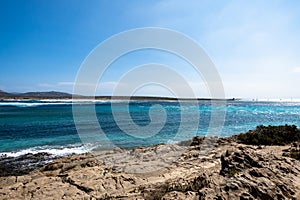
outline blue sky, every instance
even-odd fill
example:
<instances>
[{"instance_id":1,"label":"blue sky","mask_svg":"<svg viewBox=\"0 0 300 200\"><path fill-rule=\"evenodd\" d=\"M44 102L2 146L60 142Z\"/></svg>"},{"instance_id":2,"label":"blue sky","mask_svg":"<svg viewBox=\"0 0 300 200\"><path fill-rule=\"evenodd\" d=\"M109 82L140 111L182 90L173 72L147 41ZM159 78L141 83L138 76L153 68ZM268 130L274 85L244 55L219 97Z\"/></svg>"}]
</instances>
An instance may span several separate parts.
<instances>
[{"instance_id":1,"label":"blue sky","mask_svg":"<svg viewBox=\"0 0 300 200\"><path fill-rule=\"evenodd\" d=\"M168 0L164 1L79 1L75 0L55 1L38 0L36 1L0 0L0 89L11 92L42 91L54 90L71 92L78 69L85 58L98 44L113 35L129 29L145 27L160 27L173 29L189 36L197 41L206 51L215 64L223 81L226 97L263 98L300 98L300 90L297 89L300 83L300 1L280 1L273 0L255 1L211 1L207 0L191 1ZM112 65L103 78L98 94L108 95L120 76L133 65L150 62L168 62L172 64L176 63L176 70L185 75L195 89L198 96L208 96L202 80L195 78L191 71L187 71L183 63L171 57L151 52L143 52L137 54ZM165 95L162 91L147 88L141 94L152 94Z\"/></svg>"}]
</instances>

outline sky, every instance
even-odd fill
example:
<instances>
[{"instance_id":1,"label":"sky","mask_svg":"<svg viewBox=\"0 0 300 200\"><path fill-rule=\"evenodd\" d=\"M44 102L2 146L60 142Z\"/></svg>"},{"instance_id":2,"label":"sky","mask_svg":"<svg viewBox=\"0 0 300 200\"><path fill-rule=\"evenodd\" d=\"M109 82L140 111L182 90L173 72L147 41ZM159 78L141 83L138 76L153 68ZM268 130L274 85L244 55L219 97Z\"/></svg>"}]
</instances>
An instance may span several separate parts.
<instances>
[{"instance_id":1,"label":"sky","mask_svg":"<svg viewBox=\"0 0 300 200\"><path fill-rule=\"evenodd\" d=\"M127 30L146 27L158 27L171 29L182 33L195 40L206 52L214 63L219 73L223 83L226 98L300 98L300 68L300 1L284 0L273 0L253 1L231 0L219 1L201 0L189 1L175 0L155 1L151 0L143 1L136 0L122 1L90 0L85 1L73 0L38 0L18 1L0 0L0 90L11 92L46 91L53 91L72 92L77 73L84 60L97 45L114 35ZM101 78L97 95L110 95L122 75L138 65L149 63L163 63L174 67L187 81L199 97L209 97L209 92L203 79L195 75L191 66L170 54L157 51L146 50L125 56L113 63ZM147 95L169 96L169 92L157 86L143 88L136 94Z\"/></svg>"}]
</instances>

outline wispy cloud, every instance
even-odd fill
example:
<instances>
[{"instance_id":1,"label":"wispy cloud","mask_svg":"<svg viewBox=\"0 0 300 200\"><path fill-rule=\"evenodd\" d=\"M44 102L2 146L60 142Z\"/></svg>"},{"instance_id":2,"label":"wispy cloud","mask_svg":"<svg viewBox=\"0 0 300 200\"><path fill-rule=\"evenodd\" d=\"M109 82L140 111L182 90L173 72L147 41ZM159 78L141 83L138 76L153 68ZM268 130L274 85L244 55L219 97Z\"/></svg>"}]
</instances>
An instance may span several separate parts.
<instances>
[{"instance_id":1,"label":"wispy cloud","mask_svg":"<svg viewBox=\"0 0 300 200\"><path fill-rule=\"evenodd\" d=\"M127 28L149 26L165 27L177 30L193 38L202 45L215 64L224 83L224 88L228 98L237 96L244 97L270 97L289 96L300 97L300 90L294 90L295 86L300 84L299 74L300 70L299 64L300 60L299 54L300 50L300 16L299 12L300 1L287 2L279 0L253 1L241 1L237 0L227 1L191 0L187 3L181 0L167 0L163 1L155 1L150 3L146 1L130 3L130 10L126 12L126 19L138 19L128 26L124 24ZM126 84L120 86L116 81L132 66L128 66L135 60L143 60L137 64L151 61L152 57L137 56L125 61L109 71L107 78L101 80L107 81L97 85L88 83L80 84L90 89L96 88L96 92L100 94L110 94L116 86L127 88ZM195 74L177 60L172 60L167 58L165 63L176 67L179 74L184 76L197 95L204 96L208 95L206 85ZM37 90L62 90L72 92L75 83L71 81L58 81L58 79L48 79L49 82L39 84ZM143 88L140 92L152 94L164 92L155 86ZM178 88L182 89L182 85L174 84ZM73 80L72 77L59 80ZM104 35L111 35L111 30ZM122 30L125 28L122 23ZM164 59L159 58L158 62Z\"/></svg>"},{"instance_id":2,"label":"wispy cloud","mask_svg":"<svg viewBox=\"0 0 300 200\"><path fill-rule=\"evenodd\" d=\"M293 69L292 72L295 73L300 73L300 67L297 67Z\"/></svg>"},{"instance_id":3,"label":"wispy cloud","mask_svg":"<svg viewBox=\"0 0 300 200\"><path fill-rule=\"evenodd\" d=\"M37 85L40 87L49 88L50 88L56 85L52 84L44 83L41 83Z\"/></svg>"},{"instance_id":4,"label":"wispy cloud","mask_svg":"<svg viewBox=\"0 0 300 200\"><path fill-rule=\"evenodd\" d=\"M193 1L189 3L185 3L179 0L166 0L168 1L157 2L152 8L148 8L145 15L151 25L171 28L182 32L190 36L199 42L205 48L217 67L224 82L225 90L227 95L250 97L261 96L277 97L283 95L287 95L300 97L300 92L293 89L295 84L300 85L300 78L296 76L291 76L290 72L298 73L300 68L295 68L300 62L300 58L297 53L300 52L300 15L298 11L300 7L298 2L287 4L283 1L236 1L238 0L220 2L210 1ZM252 88L250 92L246 92L247 87ZM248 84L244 84L245 80L249 80Z\"/></svg>"},{"instance_id":5,"label":"wispy cloud","mask_svg":"<svg viewBox=\"0 0 300 200\"><path fill-rule=\"evenodd\" d=\"M57 85L68 86L74 86L74 82L58 82Z\"/></svg>"}]
</instances>

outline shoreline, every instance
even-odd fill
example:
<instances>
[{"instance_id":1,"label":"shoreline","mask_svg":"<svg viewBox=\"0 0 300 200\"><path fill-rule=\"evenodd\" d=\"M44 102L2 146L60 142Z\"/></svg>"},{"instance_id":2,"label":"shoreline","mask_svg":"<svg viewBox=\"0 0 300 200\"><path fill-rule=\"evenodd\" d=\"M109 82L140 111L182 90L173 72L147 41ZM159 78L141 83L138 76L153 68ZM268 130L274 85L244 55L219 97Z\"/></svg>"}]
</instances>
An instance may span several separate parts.
<instances>
[{"instance_id":1,"label":"shoreline","mask_svg":"<svg viewBox=\"0 0 300 200\"><path fill-rule=\"evenodd\" d=\"M16 96L0 97L0 102L3 101L29 101L40 100L59 101L63 100L68 101L84 101L105 100L123 100L125 101L130 100L151 101L238 101L242 99L230 98L222 99L202 98L177 98L171 97L141 96L102 96L88 97L90 96L74 97L44 97Z\"/></svg>"},{"instance_id":2,"label":"shoreline","mask_svg":"<svg viewBox=\"0 0 300 200\"><path fill-rule=\"evenodd\" d=\"M99 153L107 153L121 150L122 151L132 152L136 149L142 149L146 150L158 146L166 146L166 147L174 145L186 147L200 145L199 140L203 142L204 141L211 143L211 145L222 142L230 143L235 142L247 145L266 146L287 146L293 144L293 138L286 138L285 134L293 134L296 139L300 143L300 130L294 125L271 126L267 126L259 125L255 130L251 130L247 132L233 135L225 137L209 136L208 137L202 136L196 136L188 140L175 143L162 143L146 146L137 146L130 148L118 148L103 150ZM36 153L32 152L26 153L20 155L14 156L9 156L6 152L2 152L0 156L0 171L5 172L5 173L0 174L0 176L9 176L13 175L14 176L25 175L39 169L45 165L59 159L63 158L68 159L68 157L75 155L94 155L94 153L87 149L82 143L81 145L75 145L74 147L77 151L79 147L83 151L79 152L80 151L73 152L71 151L59 154L54 154L50 151L45 150L37 151ZM273 137L282 137L281 140L272 140ZM256 133L260 133L255 137L251 136ZM66 147L60 150L68 149L69 151L70 147ZM264 138L259 135L265 135ZM259 137L260 143L257 143ZM29 167L25 168L27 164ZM299 149L300 152L300 146Z\"/></svg>"},{"instance_id":3,"label":"shoreline","mask_svg":"<svg viewBox=\"0 0 300 200\"><path fill-rule=\"evenodd\" d=\"M240 143L237 135L226 138L206 138L198 136L188 143L177 144L186 147L182 155L168 164L168 159L163 157L159 160L155 159L158 152L170 151L171 144L161 144L148 147L137 147L131 150L117 149L93 155L89 153L64 157L56 159L31 172L19 176L15 175L0 177L0 199L61 199L65 198L70 199L163 199L211 199L215 198L224 199L300 199L300 161L289 156L297 147L287 139L285 145L253 145ZM271 130L276 134L276 130L288 133L287 130L292 130L293 126L283 126L279 127L263 127L264 130ZM247 133L249 137L258 132L260 128ZM144 173L134 173L144 168L151 169ZM163 166L164 162L168 165Z\"/></svg>"},{"instance_id":4,"label":"shoreline","mask_svg":"<svg viewBox=\"0 0 300 200\"><path fill-rule=\"evenodd\" d=\"M182 98L162 97L132 96L134 97L118 96L120 97L104 96L97 96L99 97L75 98L71 98L73 97L68 98L46 97L20 97L16 98L6 97L0 97L0 105L10 104L8 106L13 103L19 103L46 104L56 105L63 104L67 104L67 103L76 105L78 103L92 103L125 102L156 102L191 102L195 101L202 102L226 103L237 102L242 102L265 103L300 103L300 99L259 99L237 98L216 99L206 98Z\"/></svg>"},{"instance_id":5,"label":"shoreline","mask_svg":"<svg viewBox=\"0 0 300 200\"><path fill-rule=\"evenodd\" d=\"M15 93L10 93L0 90L0 101L3 100L11 99L16 100L37 100L54 99L58 100L59 99L64 99L69 100L74 99L78 100L82 99L89 100L139 100L165 100L169 101L188 100L207 100L222 101L241 100L238 98L219 99L205 98L193 98L185 97L179 98L175 97L159 96L112 96L108 95L98 96L88 96L68 93L55 91L43 92L37 92Z\"/></svg>"},{"instance_id":6,"label":"shoreline","mask_svg":"<svg viewBox=\"0 0 300 200\"><path fill-rule=\"evenodd\" d=\"M132 149L124 149L118 148L94 153L76 154L62 157L52 158L51 162L47 162L46 158L52 156L46 153L34 155L27 155L19 161L19 168L14 168L14 161L7 159L9 165L5 168L2 163L5 158L0 161L0 199L7 199L133 199L164 199L168 200L175 199L278 199L300 199L300 130L295 126L285 125L283 126L259 126L254 130L229 137L205 137L197 136L190 140L174 144L159 144L146 147L136 147ZM23 161L27 159L32 160L36 167ZM180 155L175 153L180 151Z\"/></svg>"}]
</instances>

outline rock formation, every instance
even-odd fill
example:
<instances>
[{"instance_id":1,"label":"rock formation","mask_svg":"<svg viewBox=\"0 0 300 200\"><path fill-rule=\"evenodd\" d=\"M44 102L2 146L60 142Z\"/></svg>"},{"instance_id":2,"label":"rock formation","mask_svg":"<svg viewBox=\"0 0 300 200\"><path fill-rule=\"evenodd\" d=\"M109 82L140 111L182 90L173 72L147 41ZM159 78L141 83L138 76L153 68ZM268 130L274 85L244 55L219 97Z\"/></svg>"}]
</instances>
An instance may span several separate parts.
<instances>
[{"instance_id":1,"label":"rock formation","mask_svg":"<svg viewBox=\"0 0 300 200\"><path fill-rule=\"evenodd\" d=\"M96 154L74 155L57 159L32 172L17 176L6 176L0 177L0 199L167 199L239 199L243 200L258 199L264 200L273 199L300 199L300 161L292 156L297 149L297 140L293 143L279 146L272 145L253 145L240 143L236 137L226 138L210 138L196 137L191 142L192 146L187 146L183 154L168 165L146 173L127 173L124 167L129 166L136 169L145 167L143 160L153 161L158 151L170 151L176 147L172 145L164 144L147 147L141 147L131 150L117 149ZM132 155L136 158L142 158L140 164L131 158L127 159L126 155ZM112 158L120 158L111 163ZM157 165L162 164L156 160ZM125 156L121 159L120 154Z\"/></svg>"}]
</instances>

